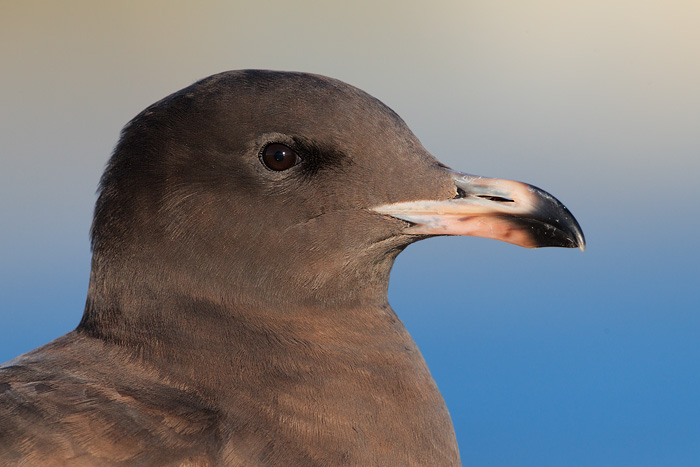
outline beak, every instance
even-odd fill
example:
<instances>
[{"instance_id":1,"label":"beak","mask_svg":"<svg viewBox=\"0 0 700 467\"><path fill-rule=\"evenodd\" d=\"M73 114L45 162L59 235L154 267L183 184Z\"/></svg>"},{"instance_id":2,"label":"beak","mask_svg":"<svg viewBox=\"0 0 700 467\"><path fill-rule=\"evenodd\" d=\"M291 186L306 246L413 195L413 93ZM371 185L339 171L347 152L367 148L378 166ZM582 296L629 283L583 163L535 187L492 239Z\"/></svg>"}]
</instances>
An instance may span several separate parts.
<instances>
[{"instance_id":1,"label":"beak","mask_svg":"<svg viewBox=\"0 0 700 467\"><path fill-rule=\"evenodd\" d=\"M383 205L372 208L376 212L403 220L410 223L403 233L417 235L463 235L490 238L529 248L548 247L560 247L585 249L585 239L579 224L569 210L550 194L534 186L515 181L481 177L462 173L450 172L455 186L456 197L448 200L417 200Z\"/></svg>"}]
</instances>

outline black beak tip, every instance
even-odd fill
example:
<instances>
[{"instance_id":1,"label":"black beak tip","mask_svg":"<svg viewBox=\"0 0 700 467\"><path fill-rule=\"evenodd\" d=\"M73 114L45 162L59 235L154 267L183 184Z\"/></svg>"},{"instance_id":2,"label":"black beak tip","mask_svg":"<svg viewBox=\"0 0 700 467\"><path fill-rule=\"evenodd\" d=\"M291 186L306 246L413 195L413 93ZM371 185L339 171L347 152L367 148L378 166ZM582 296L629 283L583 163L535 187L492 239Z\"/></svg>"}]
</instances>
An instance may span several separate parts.
<instances>
[{"instance_id":1,"label":"black beak tip","mask_svg":"<svg viewBox=\"0 0 700 467\"><path fill-rule=\"evenodd\" d=\"M583 232L575 218L572 215L567 221L563 229L561 231L561 238L567 243L564 245L552 245L555 246L563 246L569 248L577 248L584 252L586 248L586 241Z\"/></svg>"},{"instance_id":2,"label":"black beak tip","mask_svg":"<svg viewBox=\"0 0 700 467\"><path fill-rule=\"evenodd\" d=\"M586 248L586 241L583 233L579 228L577 232L576 242L576 246L575 244L574 247L578 247L582 252L585 252Z\"/></svg>"},{"instance_id":3,"label":"black beak tip","mask_svg":"<svg viewBox=\"0 0 700 467\"><path fill-rule=\"evenodd\" d=\"M542 208L538 215L522 220L529 224L532 239L537 247L551 247L578 248L583 252L586 248L586 241L582 230L578 222L568 209L558 201Z\"/></svg>"},{"instance_id":4,"label":"black beak tip","mask_svg":"<svg viewBox=\"0 0 700 467\"><path fill-rule=\"evenodd\" d=\"M554 246L570 248L578 248L583 252L586 248L586 240L580 225L569 209L562 203L552 195L536 187L533 187L535 192L539 195L540 201L532 218L542 223L535 230L535 234L546 243L550 242L542 246Z\"/></svg>"},{"instance_id":5,"label":"black beak tip","mask_svg":"<svg viewBox=\"0 0 700 467\"><path fill-rule=\"evenodd\" d=\"M566 233L571 243L570 248L577 248L584 252L586 248L586 242L584 234L578 222L568 209L562 205L565 214L563 224L563 229Z\"/></svg>"}]
</instances>

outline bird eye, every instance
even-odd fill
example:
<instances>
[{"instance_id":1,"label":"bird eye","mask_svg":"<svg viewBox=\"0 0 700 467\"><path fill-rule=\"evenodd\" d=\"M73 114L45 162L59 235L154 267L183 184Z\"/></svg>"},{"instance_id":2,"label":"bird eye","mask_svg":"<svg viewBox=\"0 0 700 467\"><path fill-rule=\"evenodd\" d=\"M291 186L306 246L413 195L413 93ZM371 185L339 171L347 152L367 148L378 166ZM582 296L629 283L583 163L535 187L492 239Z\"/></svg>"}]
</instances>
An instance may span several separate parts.
<instances>
[{"instance_id":1,"label":"bird eye","mask_svg":"<svg viewBox=\"0 0 700 467\"><path fill-rule=\"evenodd\" d=\"M300 159L293 150L283 144L275 143L271 143L264 147L261 153L261 159L265 166L271 170L278 171L283 171L292 167L298 163Z\"/></svg>"}]
</instances>

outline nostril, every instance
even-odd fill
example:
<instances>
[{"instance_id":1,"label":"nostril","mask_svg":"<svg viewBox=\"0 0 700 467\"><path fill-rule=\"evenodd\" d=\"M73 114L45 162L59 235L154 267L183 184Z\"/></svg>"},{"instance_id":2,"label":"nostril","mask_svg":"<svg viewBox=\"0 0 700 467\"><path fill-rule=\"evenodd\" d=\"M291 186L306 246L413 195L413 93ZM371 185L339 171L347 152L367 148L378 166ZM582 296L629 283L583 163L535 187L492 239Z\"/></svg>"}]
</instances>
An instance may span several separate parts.
<instances>
[{"instance_id":1,"label":"nostril","mask_svg":"<svg viewBox=\"0 0 700 467\"><path fill-rule=\"evenodd\" d=\"M479 198L485 199L496 202L504 202L508 203L510 202L514 202L514 200L513 199L497 196L482 195L478 195Z\"/></svg>"},{"instance_id":2,"label":"nostril","mask_svg":"<svg viewBox=\"0 0 700 467\"><path fill-rule=\"evenodd\" d=\"M509 198L501 196L491 195L485 195L468 194L465 190L460 187L457 187L457 193L454 199L459 199L471 197L475 197L483 199L490 201L501 203L513 203L514 199Z\"/></svg>"}]
</instances>

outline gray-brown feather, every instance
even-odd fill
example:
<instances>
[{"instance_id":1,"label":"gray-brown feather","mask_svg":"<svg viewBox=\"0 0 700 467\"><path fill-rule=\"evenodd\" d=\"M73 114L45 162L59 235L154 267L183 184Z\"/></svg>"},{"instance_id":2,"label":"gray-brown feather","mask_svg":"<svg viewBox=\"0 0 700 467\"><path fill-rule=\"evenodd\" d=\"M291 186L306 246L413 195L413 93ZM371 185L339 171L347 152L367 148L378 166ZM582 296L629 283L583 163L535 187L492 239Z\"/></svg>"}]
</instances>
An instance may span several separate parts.
<instances>
[{"instance_id":1,"label":"gray-brown feather","mask_svg":"<svg viewBox=\"0 0 700 467\"><path fill-rule=\"evenodd\" d=\"M71 334L7 363L0 368L0 465L175 465L188 458L194 465L210 465L216 451L218 413L192 391L175 387L134 361L128 361L123 353L114 352L98 341Z\"/></svg>"},{"instance_id":2,"label":"gray-brown feather","mask_svg":"<svg viewBox=\"0 0 700 467\"><path fill-rule=\"evenodd\" d=\"M454 185L446 171L425 149L396 114L374 98L344 83L316 75L240 70L210 77L155 104L128 123L102 178L92 231L93 259L86 308L77 330L0 368L0 464L307 466L349 465L458 466L458 449L448 411L417 347L386 301L389 275L395 256L418 237L403 234L404 222L371 212L372 205L454 195ZM272 141L295 147L304 161L285 173L274 173L259 162L260 149Z\"/></svg>"}]
</instances>

